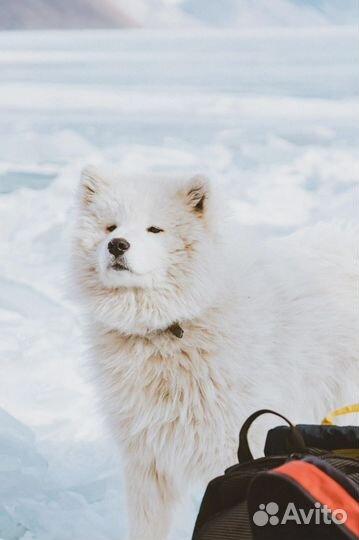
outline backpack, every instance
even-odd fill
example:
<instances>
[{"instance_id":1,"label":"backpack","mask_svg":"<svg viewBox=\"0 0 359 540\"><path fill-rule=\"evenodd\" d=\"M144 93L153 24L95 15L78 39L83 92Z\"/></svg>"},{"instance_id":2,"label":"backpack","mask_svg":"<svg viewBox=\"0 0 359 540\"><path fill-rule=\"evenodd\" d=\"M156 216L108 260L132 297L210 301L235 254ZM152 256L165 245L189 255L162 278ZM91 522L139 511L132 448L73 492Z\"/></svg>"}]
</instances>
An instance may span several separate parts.
<instances>
[{"instance_id":1,"label":"backpack","mask_svg":"<svg viewBox=\"0 0 359 540\"><path fill-rule=\"evenodd\" d=\"M359 460L356 456L359 448L359 428L334 426L329 423L320 426L310 425L294 425L283 416L273 411L265 409L254 413L244 423L240 432L238 455L239 463L227 469L224 475L216 478L209 483L200 507L193 534L192 540L359 540ZM265 458L253 459L248 442L248 430L255 419L266 413L275 414L284 420L289 426L281 426L269 431L265 445Z\"/></svg>"}]
</instances>

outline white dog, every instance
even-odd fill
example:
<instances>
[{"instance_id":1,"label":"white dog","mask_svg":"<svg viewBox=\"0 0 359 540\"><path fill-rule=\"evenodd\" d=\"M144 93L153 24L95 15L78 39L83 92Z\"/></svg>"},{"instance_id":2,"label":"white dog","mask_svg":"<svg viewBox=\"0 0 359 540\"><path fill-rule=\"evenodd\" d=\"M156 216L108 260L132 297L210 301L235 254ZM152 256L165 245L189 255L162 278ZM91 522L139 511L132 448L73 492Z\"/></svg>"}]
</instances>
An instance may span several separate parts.
<instances>
[{"instance_id":1,"label":"white dog","mask_svg":"<svg viewBox=\"0 0 359 540\"><path fill-rule=\"evenodd\" d=\"M77 277L88 308L93 363L105 411L124 458L128 495L130 538L136 540L162 540L168 537L175 504L186 487L196 479L208 480L235 462L238 430L246 416L258 408L270 407L301 421L319 421L331 408L344 405L354 399L358 352L357 273L353 231L322 225L313 230L269 243L268 256L254 257L250 246L241 248L241 242L229 234L222 199L206 178L198 176L188 179L148 177L123 177L86 168L82 175L79 210L74 246Z\"/></svg>"}]
</instances>

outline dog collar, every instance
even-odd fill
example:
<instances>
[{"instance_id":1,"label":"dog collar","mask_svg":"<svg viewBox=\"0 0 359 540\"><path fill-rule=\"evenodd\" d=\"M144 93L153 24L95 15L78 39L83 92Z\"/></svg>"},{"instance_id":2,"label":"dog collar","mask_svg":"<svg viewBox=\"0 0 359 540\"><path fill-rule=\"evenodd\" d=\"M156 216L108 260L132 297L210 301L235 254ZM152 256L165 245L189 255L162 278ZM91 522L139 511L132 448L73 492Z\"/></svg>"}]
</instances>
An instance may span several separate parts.
<instances>
[{"instance_id":1,"label":"dog collar","mask_svg":"<svg viewBox=\"0 0 359 540\"><path fill-rule=\"evenodd\" d=\"M169 331L176 337L180 339L182 338L184 334L184 330L182 328L178 323L175 323L168 327L168 331Z\"/></svg>"}]
</instances>

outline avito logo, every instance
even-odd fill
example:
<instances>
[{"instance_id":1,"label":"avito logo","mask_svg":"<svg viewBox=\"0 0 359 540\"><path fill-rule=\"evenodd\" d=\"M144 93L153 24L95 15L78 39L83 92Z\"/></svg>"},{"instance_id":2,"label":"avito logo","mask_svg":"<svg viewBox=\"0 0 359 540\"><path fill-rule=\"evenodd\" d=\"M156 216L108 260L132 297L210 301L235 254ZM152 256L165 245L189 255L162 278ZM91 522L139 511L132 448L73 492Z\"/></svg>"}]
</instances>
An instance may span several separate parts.
<instances>
[{"instance_id":1,"label":"avito logo","mask_svg":"<svg viewBox=\"0 0 359 540\"><path fill-rule=\"evenodd\" d=\"M347 513L342 509L331 510L326 505L322 505L318 502L315 503L313 507L308 510L297 508L293 502L288 503L281 520L278 515L280 509L276 502L271 502L266 504L260 504L258 511L255 512L252 519L255 525L261 527L269 524L273 526L280 525L284 525L290 521L294 522L298 525L308 525L313 523L317 525L324 524L330 524L343 525L347 520Z\"/></svg>"}]
</instances>

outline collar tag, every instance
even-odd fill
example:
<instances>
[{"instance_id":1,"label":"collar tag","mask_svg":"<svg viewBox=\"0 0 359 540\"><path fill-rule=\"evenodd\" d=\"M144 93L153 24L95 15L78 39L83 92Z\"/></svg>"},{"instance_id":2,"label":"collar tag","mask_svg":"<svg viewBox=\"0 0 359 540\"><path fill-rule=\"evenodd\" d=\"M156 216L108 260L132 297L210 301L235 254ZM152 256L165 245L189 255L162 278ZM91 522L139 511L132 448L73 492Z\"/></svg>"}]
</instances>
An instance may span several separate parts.
<instances>
[{"instance_id":1,"label":"collar tag","mask_svg":"<svg viewBox=\"0 0 359 540\"><path fill-rule=\"evenodd\" d=\"M168 329L174 336L180 339L183 337L184 333L184 331L178 323L173 323Z\"/></svg>"}]
</instances>

